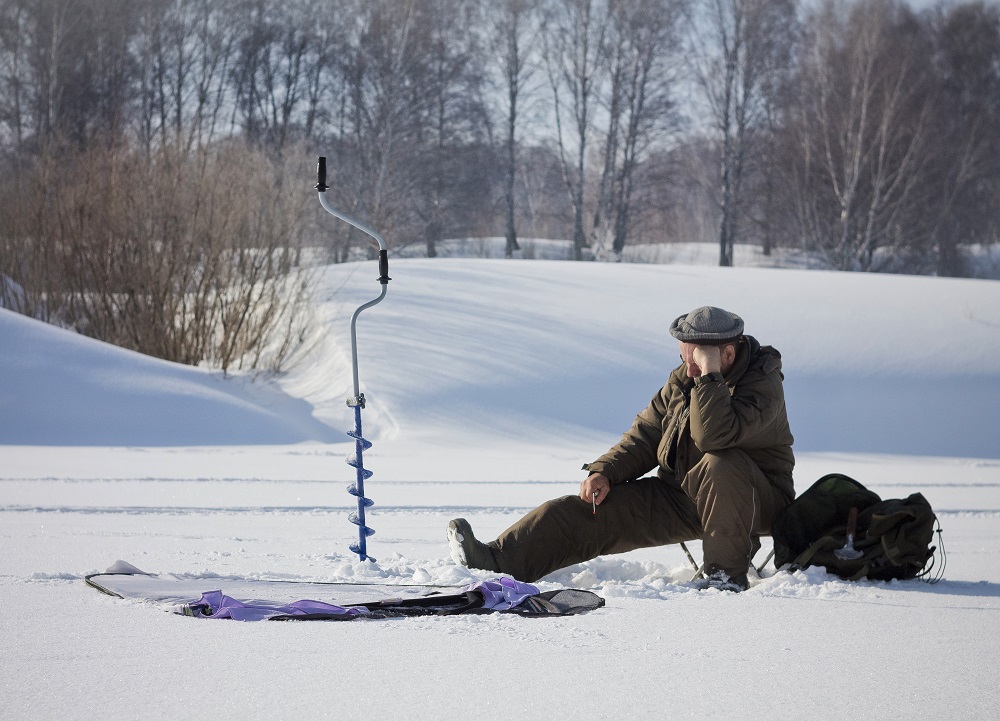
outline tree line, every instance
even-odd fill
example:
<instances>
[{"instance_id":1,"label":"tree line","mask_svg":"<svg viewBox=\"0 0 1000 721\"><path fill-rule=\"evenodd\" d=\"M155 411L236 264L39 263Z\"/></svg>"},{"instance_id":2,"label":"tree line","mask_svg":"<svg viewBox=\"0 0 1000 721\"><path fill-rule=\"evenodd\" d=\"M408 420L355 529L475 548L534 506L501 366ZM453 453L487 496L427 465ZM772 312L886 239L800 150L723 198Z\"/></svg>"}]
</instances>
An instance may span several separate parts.
<instances>
[{"instance_id":1,"label":"tree line","mask_svg":"<svg viewBox=\"0 0 1000 721\"><path fill-rule=\"evenodd\" d=\"M259 365L264 346L276 367L302 334L285 299L303 299L306 259L349 260L360 239L320 217L310 190L316 154L329 156L331 196L338 206L382 231L395 253L415 246L432 258L446 238L504 236L507 256L531 255L524 238L571 239L570 257L618 260L627 246L685 240L716 243L721 265L733 265L735 245L801 249L833 268L963 275L969 249L1000 241L1000 10L982 2L955 3L917 12L896 0L284 0L0 0L0 299L3 305L175 361Z\"/></svg>"}]
</instances>

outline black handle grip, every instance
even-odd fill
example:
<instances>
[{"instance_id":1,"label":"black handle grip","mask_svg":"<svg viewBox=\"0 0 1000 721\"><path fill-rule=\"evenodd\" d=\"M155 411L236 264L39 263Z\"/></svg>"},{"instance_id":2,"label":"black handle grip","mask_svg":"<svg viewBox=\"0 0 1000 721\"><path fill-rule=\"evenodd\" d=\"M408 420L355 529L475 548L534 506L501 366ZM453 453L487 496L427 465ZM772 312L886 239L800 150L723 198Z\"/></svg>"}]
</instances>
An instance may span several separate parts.
<instances>
[{"instance_id":1,"label":"black handle grip","mask_svg":"<svg viewBox=\"0 0 1000 721\"><path fill-rule=\"evenodd\" d=\"M391 279L388 275L388 255L387 250L381 249L379 252L379 270L380 276L378 280L381 284L386 285Z\"/></svg>"},{"instance_id":2,"label":"black handle grip","mask_svg":"<svg viewBox=\"0 0 1000 721\"><path fill-rule=\"evenodd\" d=\"M329 187L326 183L327 172L326 167L326 156L320 156L318 162L318 170L317 168L318 181L314 188L320 192L325 192Z\"/></svg>"}]
</instances>

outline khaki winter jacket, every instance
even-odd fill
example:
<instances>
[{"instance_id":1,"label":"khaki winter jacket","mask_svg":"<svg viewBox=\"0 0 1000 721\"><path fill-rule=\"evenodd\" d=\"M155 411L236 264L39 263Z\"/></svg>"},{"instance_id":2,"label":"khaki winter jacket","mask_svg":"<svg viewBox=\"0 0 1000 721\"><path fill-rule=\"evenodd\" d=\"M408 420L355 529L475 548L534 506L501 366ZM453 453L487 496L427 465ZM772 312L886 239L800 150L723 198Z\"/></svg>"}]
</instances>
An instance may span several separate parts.
<instances>
[{"instance_id":1,"label":"khaki winter jacket","mask_svg":"<svg viewBox=\"0 0 1000 721\"><path fill-rule=\"evenodd\" d=\"M620 442L586 468L593 473L602 473L615 485L641 477L658 467L658 476L666 481L679 482L705 453L730 449L743 450L772 483L791 500L794 496L792 477L794 458L791 448L793 441L786 414L780 353L770 346L763 347L752 337L746 336L740 341L733 366L723 380L696 381L687 377L685 363L673 370L666 384L653 398L648 407L639 414Z\"/></svg>"}]
</instances>

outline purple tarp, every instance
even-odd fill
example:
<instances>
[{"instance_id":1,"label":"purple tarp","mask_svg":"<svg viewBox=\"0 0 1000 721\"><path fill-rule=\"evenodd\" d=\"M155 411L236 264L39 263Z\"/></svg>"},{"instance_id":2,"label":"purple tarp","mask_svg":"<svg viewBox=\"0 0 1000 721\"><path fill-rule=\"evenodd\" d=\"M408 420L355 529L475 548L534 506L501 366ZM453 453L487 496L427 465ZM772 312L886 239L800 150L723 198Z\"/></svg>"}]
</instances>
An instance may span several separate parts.
<instances>
[{"instance_id":1,"label":"purple tarp","mask_svg":"<svg viewBox=\"0 0 1000 721\"><path fill-rule=\"evenodd\" d=\"M190 606L193 613L201 617L245 621L254 621L278 618L291 618L321 615L334 619L349 620L353 618L371 615L371 611L363 607L344 607L312 600L302 600L283 605L246 603L225 595L221 590L203 593L199 602ZM477 592L483 596L484 602L480 609L503 611L516 607L529 597L539 593L538 587L504 577L479 582L463 588L462 592Z\"/></svg>"},{"instance_id":2,"label":"purple tarp","mask_svg":"<svg viewBox=\"0 0 1000 721\"><path fill-rule=\"evenodd\" d=\"M302 600L283 605L277 605L246 603L225 595L220 591L204 592L199 602L190 606L196 616L218 619L230 619L242 621L253 621L266 620L278 617L291 617L321 614L348 619L359 616L370 615L369 611L362 607L347 608L312 600Z\"/></svg>"}]
</instances>

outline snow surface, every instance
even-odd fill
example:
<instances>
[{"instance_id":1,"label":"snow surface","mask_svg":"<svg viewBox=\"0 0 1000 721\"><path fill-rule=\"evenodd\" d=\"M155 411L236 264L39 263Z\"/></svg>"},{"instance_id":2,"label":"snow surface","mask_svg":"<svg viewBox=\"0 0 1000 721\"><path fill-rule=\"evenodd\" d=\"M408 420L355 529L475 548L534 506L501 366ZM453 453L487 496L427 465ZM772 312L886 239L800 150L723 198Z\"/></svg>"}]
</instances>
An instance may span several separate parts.
<instances>
[{"instance_id":1,"label":"snow surface","mask_svg":"<svg viewBox=\"0 0 1000 721\"><path fill-rule=\"evenodd\" d=\"M534 716L549 718L1000 718L995 672L1000 660L1000 282L792 270L455 259L393 261L388 298L358 321L366 435L375 444L368 454L372 565L346 551L356 529L347 522L351 413L343 401L351 392L349 317L355 305L378 294L374 262L333 266L324 273L315 308L324 328L311 355L273 381L220 375L156 361L0 310L0 588L6 613L0 619L0 719L395 718ZM707 302L740 312L750 334L782 351L800 491L825 472L847 472L887 498L922 491L939 513L948 552L946 579L940 583L843 583L818 570L776 574L771 566L743 595L693 591L685 557L677 546L602 558L555 573L538 585L592 588L608 600L604 610L566 619L524 619L498 615L343 623L218 623L173 616L147 604L104 597L81 579L123 558L147 571L202 576L208 590L225 589L227 577L458 585L489 576L457 567L449 559L444 527L461 514L487 539L545 499L576 491L581 465L612 445L679 360L666 328L674 317Z\"/></svg>"}]
</instances>

